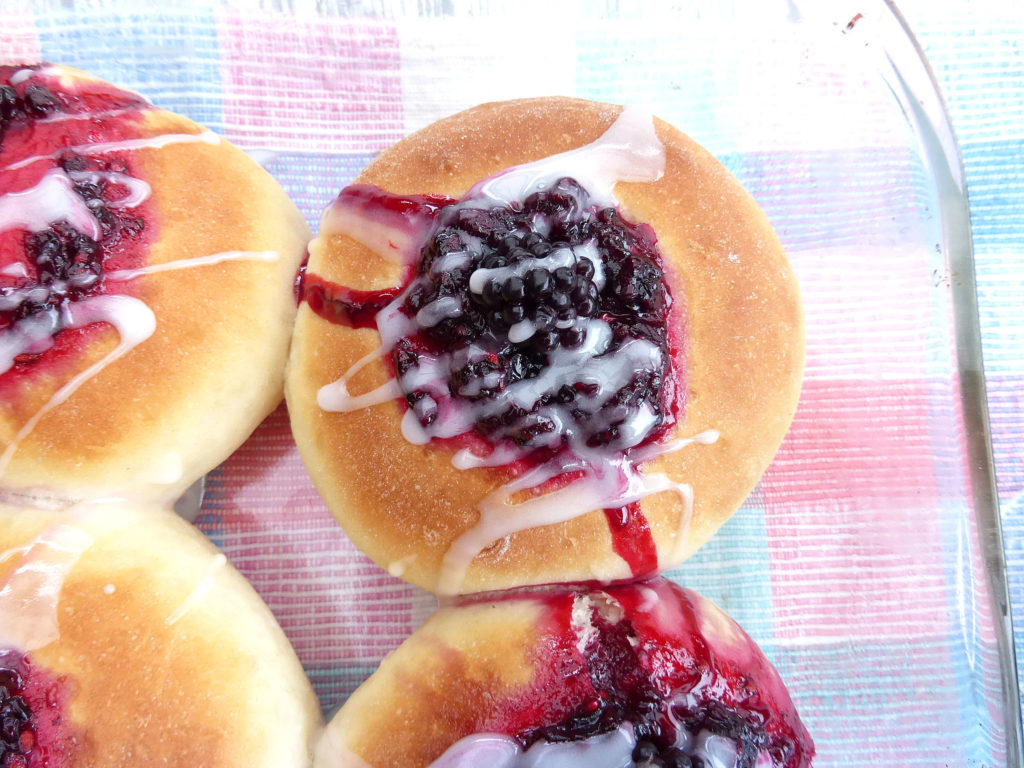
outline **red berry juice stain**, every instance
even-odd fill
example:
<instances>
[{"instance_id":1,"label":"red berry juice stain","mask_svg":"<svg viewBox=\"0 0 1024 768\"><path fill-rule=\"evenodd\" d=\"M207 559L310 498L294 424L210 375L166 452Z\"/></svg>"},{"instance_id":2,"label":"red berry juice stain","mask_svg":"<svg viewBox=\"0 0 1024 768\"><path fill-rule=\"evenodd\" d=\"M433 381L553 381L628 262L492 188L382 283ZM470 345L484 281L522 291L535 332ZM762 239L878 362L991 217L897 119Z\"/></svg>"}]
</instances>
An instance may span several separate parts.
<instances>
[{"instance_id":1,"label":"red berry juice stain","mask_svg":"<svg viewBox=\"0 0 1024 768\"><path fill-rule=\"evenodd\" d=\"M656 572L658 568L658 557L657 548L647 520L641 510L639 502L635 502L620 508L608 508L604 510L611 534L613 551L629 564L632 577L637 578L647 576Z\"/></svg>"}]
</instances>

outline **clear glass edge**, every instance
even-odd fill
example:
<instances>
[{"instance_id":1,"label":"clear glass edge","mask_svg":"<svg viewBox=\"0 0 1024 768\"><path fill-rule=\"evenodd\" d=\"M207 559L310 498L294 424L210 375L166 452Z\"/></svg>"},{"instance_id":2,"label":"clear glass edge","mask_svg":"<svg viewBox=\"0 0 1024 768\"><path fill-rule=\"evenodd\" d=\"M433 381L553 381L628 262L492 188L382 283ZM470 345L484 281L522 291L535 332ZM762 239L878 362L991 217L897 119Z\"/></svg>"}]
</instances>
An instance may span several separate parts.
<instances>
[{"instance_id":1,"label":"clear glass edge","mask_svg":"<svg viewBox=\"0 0 1024 768\"><path fill-rule=\"evenodd\" d=\"M959 277L950 281L957 365L970 471L971 494L995 621L997 650L1000 661L1007 763L1010 768L1024 767L1024 734L1002 530L994 468L982 349L970 213L962 157L938 84L923 51L893 0L882 0L886 13L880 14L880 21L890 29L880 29L884 59L881 72L915 132L935 179L944 254L949 274Z\"/></svg>"}]
</instances>

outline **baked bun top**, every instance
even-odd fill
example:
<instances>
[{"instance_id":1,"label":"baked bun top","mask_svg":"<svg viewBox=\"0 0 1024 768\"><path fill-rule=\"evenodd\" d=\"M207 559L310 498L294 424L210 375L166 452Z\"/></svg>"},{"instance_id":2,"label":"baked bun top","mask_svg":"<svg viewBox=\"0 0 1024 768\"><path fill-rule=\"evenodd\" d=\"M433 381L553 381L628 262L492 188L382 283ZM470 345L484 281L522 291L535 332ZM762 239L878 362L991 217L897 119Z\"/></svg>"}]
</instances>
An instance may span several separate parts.
<instances>
[{"instance_id":1,"label":"baked bun top","mask_svg":"<svg viewBox=\"0 0 1024 768\"><path fill-rule=\"evenodd\" d=\"M285 387L296 441L317 489L356 545L395 575L440 594L462 593L542 583L635 578L672 567L696 551L739 506L770 462L794 414L802 375L805 338L798 289L782 247L761 210L730 173L693 140L662 121L619 107L563 97L485 104L432 124L380 154L324 214L319 235L311 245Z\"/></svg>"},{"instance_id":2,"label":"baked bun top","mask_svg":"<svg viewBox=\"0 0 1024 768\"><path fill-rule=\"evenodd\" d=\"M11 716L14 698L20 698L27 717L19 725L19 751L29 767L204 766L211 768L307 766L311 758L311 740L319 722L319 706L295 654L275 620L250 585L196 529L170 513L155 509L102 506L73 509L61 515L0 505L0 710ZM3 765L21 766L16 753Z\"/></svg>"},{"instance_id":3,"label":"baked bun top","mask_svg":"<svg viewBox=\"0 0 1024 768\"><path fill-rule=\"evenodd\" d=\"M647 582L604 589L557 590L442 608L385 660L330 721L317 746L315 768L465 768L477 766L620 766L689 765L680 755L703 758L706 768L763 766L797 768L810 765L814 747L776 670L742 629L709 600L658 577Z\"/></svg>"},{"instance_id":4,"label":"baked bun top","mask_svg":"<svg viewBox=\"0 0 1024 768\"><path fill-rule=\"evenodd\" d=\"M0 490L8 499L51 504L110 495L170 500L228 456L280 400L287 346L295 309L293 281L310 235L301 215L274 180L244 153L188 119L156 108L139 96L63 66L0 67L3 108L0 126Z\"/></svg>"}]
</instances>

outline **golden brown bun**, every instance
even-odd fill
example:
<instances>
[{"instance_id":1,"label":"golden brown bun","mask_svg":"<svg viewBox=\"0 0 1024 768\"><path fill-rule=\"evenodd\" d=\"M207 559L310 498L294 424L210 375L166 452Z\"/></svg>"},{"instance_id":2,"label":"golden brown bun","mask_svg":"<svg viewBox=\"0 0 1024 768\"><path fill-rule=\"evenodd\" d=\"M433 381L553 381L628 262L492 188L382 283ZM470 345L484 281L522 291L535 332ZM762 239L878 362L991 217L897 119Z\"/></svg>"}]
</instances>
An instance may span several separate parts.
<instances>
[{"instance_id":1,"label":"golden brown bun","mask_svg":"<svg viewBox=\"0 0 1024 768\"><path fill-rule=\"evenodd\" d=\"M57 537L83 548L63 582L56 605L58 639L27 653L31 667L60 682L58 696L69 695L64 728L76 741L54 765L66 768L149 766L232 768L307 766L311 758L311 740L320 720L318 703L289 642L251 586L196 529L173 515L158 509L99 507L73 509L60 516L6 506L0 508L0 562L0 585L23 595L26 551L15 549ZM17 633L27 645L44 635L46 610L43 621ZM46 600L30 592L29 601L16 609L21 617ZM10 618L11 595L0 595L0 617ZM15 623L9 619L0 630L0 647Z\"/></svg>"},{"instance_id":2,"label":"golden brown bun","mask_svg":"<svg viewBox=\"0 0 1024 768\"><path fill-rule=\"evenodd\" d=\"M758 647L731 618L699 594L659 578L601 590L551 590L544 594L503 595L500 599L442 608L381 663L380 667L354 692L328 724L316 747L314 768L426 768L456 742L473 735L498 734L520 738L573 721L588 704L617 702L626 711L602 721L612 728L623 718L637 726L634 691L645 688L663 713L670 703L689 700L687 716L699 717L720 703L730 713L752 713L776 751L774 766L807 767L815 750L781 678ZM569 740L586 739L579 724L559 733ZM477 765L471 760L456 765Z\"/></svg>"},{"instance_id":3,"label":"golden brown bun","mask_svg":"<svg viewBox=\"0 0 1024 768\"><path fill-rule=\"evenodd\" d=\"M277 183L248 156L222 139L215 144L194 141L131 151L134 173L151 185L152 226L157 230L142 264L152 265L232 251L277 252L276 261L242 259L142 275L132 280L128 290L152 310L157 320L153 335L82 385L69 399L53 408L21 439L0 477L0 492L23 501L75 499L112 495L172 500L200 476L225 459L281 400L288 341L295 311L293 281L310 235L304 220ZM21 376L0 405L0 454L11 447L27 424L66 382L117 346L119 334L108 324L65 369ZM174 133L199 134L205 129L183 117L150 107L127 139ZM58 68L66 88L83 87L96 81L83 73ZM1 165L16 159L4 154Z\"/></svg>"},{"instance_id":4,"label":"golden brown bun","mask_svg":"<svg viewBox=\"0 0 1024 768\"><path fill-rule=\"evenodd\" d=\"M628 217L654 226L674 294L685 305L686 403L673 437L691 437L710 429L721 433L717 442L667 454L645 465L644 472L661 472L693 487L694 513L685 541L679 541L685 507L676 494L662 493L643 499L642 509L654 536L662 569L675 565L702 545L743 502L773 457L796 410L804 357L804 331L798 288L784 252L766 217L736 179L702 147L669 125L656 120L657 133L667 150L666 174L656 183L619 183L614 191ZM302 304L297 318L286 388L293 429L303 459L322 497L354 542L381 566L426 589L436 589L441 561L454 540L478 521L478 502L506 480L499 470L453 468L450 451L407 443L398 429L402 412L397 401L348 413L328 413L317 406L316 393L380 344L377 331L332 325ZM356 180L402 194L435 193L459 198L476 182L503 169L577 147L597 139L616 119L621 108L562 97L486 104L435 123L385 151ZM629 566L613 551L607 518L600 509L564 523L525 530L486 550L473 561L461 589L466 593L528 584L631 577ZM355 289L377 289L398 283L400 268L342 235L318 238L311 247L309 273ZM354 379L353 390L367 391L388 378L383 365L375 363Z\"/></svg>"}]
</instances>

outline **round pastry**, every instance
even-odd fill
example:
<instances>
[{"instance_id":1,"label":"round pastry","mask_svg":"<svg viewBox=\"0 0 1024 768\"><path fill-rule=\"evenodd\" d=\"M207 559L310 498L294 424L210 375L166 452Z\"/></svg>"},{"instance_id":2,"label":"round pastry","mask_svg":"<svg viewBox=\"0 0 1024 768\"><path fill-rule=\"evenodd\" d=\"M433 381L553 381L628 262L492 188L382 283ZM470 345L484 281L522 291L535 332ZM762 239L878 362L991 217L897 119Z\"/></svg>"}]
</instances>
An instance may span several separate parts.
<instances>
[{"instance_id":1,"label":"round pastry","mask_svg":"<svg viewBox=\"0 0 1024 768\"><path fill-rule=\"evenodd\" d=\"M442 608L391 655L334 716L317 745L315 768L545 768L656 768L803 768L811 764L814 747L776 670L742 629L711 602L660 577L649 581L597 590L575 589L516 595Z\"/></svg>"},{"instance_id":2,"label":"round pastry","mask_svg":"<svg viewBox=\"0 0 1024 768\"><path fill-rule=\"evenodd\" d=\"M0 493L10 499L52 503L108 495L171 499L228 456L280 401L288 342L295 309L293 281L310 235L301 215L274 180L243 152L186 118L156 108L140 96L65 67L42 65L0 68Z\"/></svg>"},{"instance_id":3,"label":"round pastry","mask_svg":"<svg viewBox=\"0 0 1024 768\"><path fill-rule=\"evenodd\" d=\"M678 564L705 542L742 503L776 452L797 406L804 352L802 314L797 287L783 249L758 205L711 155L678 130L637 110L562 98L489 103L435 123L382 153L326 211L304 275L285 389L295 438L316 487L353 541L383 567L426 589L447 595L539 583L638 578Z\"/></svg>"},{"instance_id":4,"label":"round pastry","mask_svg":"<svg viewBox=\"0 0 1024 768\"><path fill-rule=\"evenodd\" d=\"M318 702L286 637L249 584L197 530L168 511L104 506L72 509L59 515L0 505L0 765L4 768L60 768L134 766L272 767L310 765L313 737L320 721Z\"/></svg>"}]
</instances>

